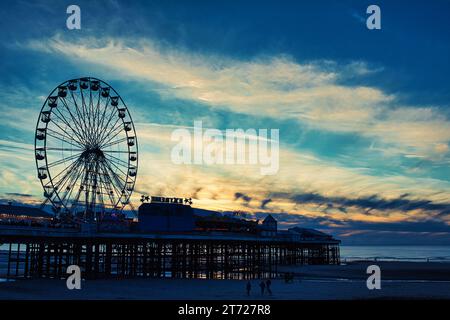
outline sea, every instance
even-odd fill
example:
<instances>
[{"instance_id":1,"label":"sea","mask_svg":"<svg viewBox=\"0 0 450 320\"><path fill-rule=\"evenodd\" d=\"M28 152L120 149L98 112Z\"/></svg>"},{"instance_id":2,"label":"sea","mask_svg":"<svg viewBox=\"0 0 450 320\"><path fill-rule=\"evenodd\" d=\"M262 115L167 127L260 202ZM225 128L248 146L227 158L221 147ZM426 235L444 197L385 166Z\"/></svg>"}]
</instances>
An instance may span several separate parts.
<instances>
[{"instance_id":1,"label":"sea","mask_svg":"<svg viewBox=\"0 0 450 320\"><path fill-rule=\"evenodd\" d=\"M341 254L341 261L367 260L396 261L415 261L419 262L423 261L436 262L450 262L450 246L396 246L390 245L392 246L340 246Z\"/></svg>"}]
</instances>

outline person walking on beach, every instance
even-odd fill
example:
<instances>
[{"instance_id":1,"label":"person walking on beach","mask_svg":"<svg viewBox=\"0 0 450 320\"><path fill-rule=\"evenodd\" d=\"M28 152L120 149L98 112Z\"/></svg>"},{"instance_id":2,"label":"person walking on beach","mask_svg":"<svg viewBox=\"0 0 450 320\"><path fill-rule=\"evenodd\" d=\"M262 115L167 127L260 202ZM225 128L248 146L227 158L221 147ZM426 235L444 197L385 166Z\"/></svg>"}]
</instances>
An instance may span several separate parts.
<instances>
[{"instance_id":1,"label":"person walking on beach","mask_svg":"<svg viewBox=\"0 0 450 320\"><path fill-rule=\"evenodd\" d=\"M268 295L272 295L271 286L271 281L272 280L268 279L265 284L266 284L266 288L268 293L270 294Z\"/></svg>"},{"instance_id":2,"label":"person walking on beach","mask_svg":"<svg viewBox=\"0 0 450 320\"><path fill-rule=\"evenodd\" d=\"M247 296L250 296L251 287L251 283L249 280L246 285Z\"/></svg>"},{"instance_id":3,"label":"person walking on beach","mask_svg":"<svg viewBox=\"0 0 450 320\"><path fill-rule=\"evenodd\" d=\"M259 285L261 289L261 295L264 295L265 288L266 286L264 281L261 281Z\"/></svg>"}]
</instances>

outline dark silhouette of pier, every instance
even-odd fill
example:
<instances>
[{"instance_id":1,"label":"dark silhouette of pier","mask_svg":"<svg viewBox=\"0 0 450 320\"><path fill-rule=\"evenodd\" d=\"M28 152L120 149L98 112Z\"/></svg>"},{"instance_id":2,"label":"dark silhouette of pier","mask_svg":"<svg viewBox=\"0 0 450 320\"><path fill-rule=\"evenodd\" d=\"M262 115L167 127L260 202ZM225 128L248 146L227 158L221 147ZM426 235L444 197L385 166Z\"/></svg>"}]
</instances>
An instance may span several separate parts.
<instances>
[{"instance_id":1,"label":"dark silhouette of pier","mask_svg":"<svg viewBox=\"0 0 450 320\"><path fill-rule=\"evenodd\" d=\"M324 264L340 264L339 240L312 240L294 241L245 235L219 234L114 234L84 234L77 231L13 228L1 227L0 240L4 248L0 274L9 278L64 278L68 276L66 272L68 265L78 265L81 269L83 278L93 279L98 278L148 277L163 278L249 279L262 278L273 278L279 276L277 267L281 265Z\"/></svg>"}]
</instances>

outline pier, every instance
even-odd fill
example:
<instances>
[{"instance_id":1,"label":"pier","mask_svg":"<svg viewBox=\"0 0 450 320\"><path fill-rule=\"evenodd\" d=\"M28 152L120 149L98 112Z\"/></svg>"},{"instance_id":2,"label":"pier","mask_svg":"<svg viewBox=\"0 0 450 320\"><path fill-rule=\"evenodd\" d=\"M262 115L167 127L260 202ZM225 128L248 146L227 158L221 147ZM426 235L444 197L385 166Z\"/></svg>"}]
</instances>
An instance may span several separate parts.
<instances>
[{"instance_id":1,"label":"pier","mask_svg":"<svg viewBox=\"0 0 450 320\"><path fill-rule=\"evenodd\" d=\"M67 277L66 270L69 265L78 265L81 269L83 277L88 279L140 277L173 278L238 279L274 278L279 276L278 266L285 265L326 264L340 264L339 240L331 239L326 241L310 240L298 240L262 237L254 235L217 233L148 233L144 234L134 233L93 233L76 230L64 230L27 227L0 226L0 242L3 246L0 268L0 277L15 278L53 278L58 279Z\"/></svg>"}]
</instances>

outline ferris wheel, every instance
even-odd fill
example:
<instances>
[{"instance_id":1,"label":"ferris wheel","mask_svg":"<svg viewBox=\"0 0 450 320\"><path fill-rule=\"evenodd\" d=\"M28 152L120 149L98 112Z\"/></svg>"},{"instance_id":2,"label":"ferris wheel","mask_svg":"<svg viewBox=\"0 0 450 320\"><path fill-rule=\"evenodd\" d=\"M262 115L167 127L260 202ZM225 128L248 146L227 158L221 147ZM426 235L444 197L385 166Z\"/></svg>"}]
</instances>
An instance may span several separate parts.
<instances>
[{"instance_id":1,"label":"ferris wheel","mask_svg":"<svg viewBox=\"0 0 450 320\"><path fill-rule=\"evenodd\" d=\"M135 128L129 111L121 97L110 85L99 79L89 77L69 80L56 87L47 98L42 107L37 121L35 137L35 155L38 177L44 190L44 196L52 205L55 212L79 217L87 221L96 221L106 213L120 212L128 204L135 185L138 166L138 147Z\"/></svg>"}]
</instances>

